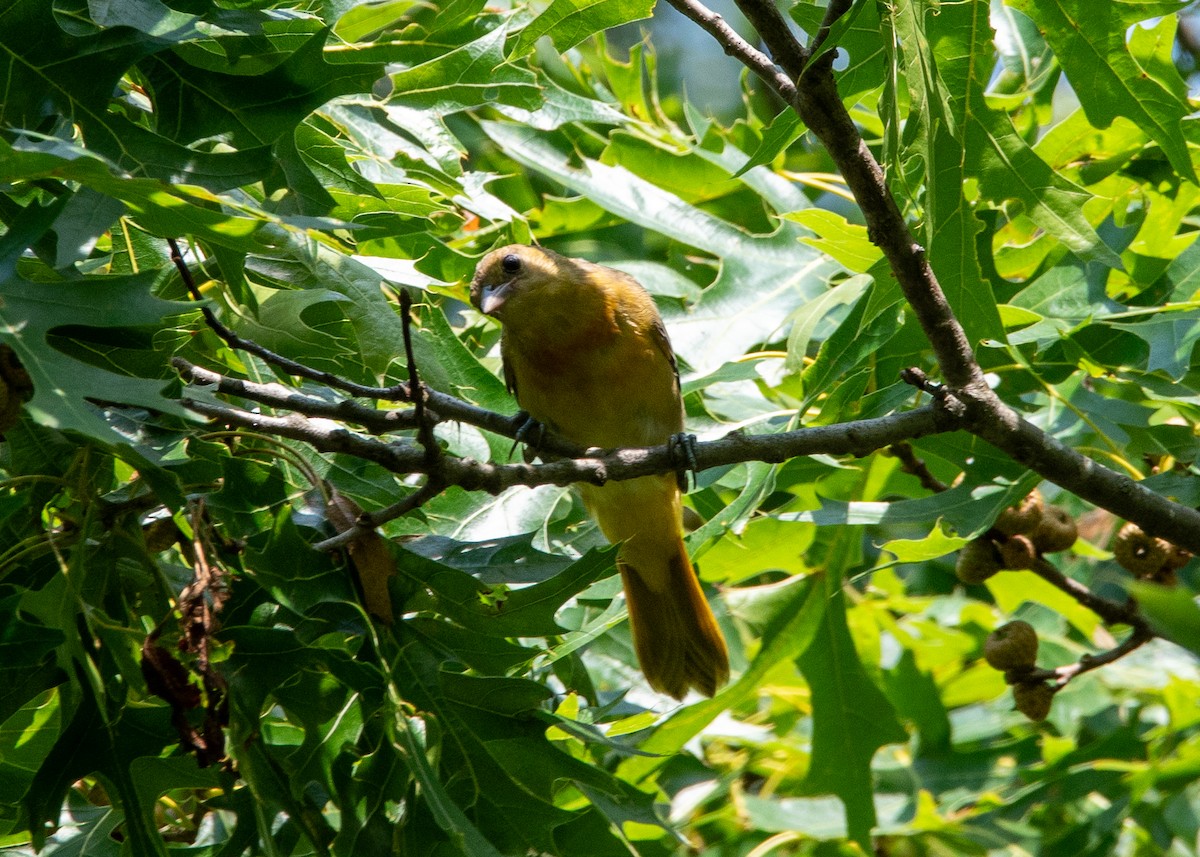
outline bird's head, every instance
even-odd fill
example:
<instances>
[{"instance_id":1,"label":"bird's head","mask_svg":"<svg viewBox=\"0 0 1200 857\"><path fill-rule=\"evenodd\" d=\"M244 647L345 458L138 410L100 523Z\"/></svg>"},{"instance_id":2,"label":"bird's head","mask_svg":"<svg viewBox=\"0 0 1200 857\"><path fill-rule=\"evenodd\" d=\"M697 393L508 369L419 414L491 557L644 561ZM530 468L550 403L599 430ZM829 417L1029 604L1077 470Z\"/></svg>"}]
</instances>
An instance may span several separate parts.
<instances>
[{"instance_id":1,"label":"bird's head","mask_svg":"<svg viewBox=\"0 0 1200 857\"><path fill-rule=\"evenodd\" d=\"M518 315L514 308L523 304L554 299L558 292L584 282L585 273L577 262L541 248L514 244L499 248L486 255L478 264L471 286L471 303L483 313L504 321Z\"/></svg>"}]
</instances>

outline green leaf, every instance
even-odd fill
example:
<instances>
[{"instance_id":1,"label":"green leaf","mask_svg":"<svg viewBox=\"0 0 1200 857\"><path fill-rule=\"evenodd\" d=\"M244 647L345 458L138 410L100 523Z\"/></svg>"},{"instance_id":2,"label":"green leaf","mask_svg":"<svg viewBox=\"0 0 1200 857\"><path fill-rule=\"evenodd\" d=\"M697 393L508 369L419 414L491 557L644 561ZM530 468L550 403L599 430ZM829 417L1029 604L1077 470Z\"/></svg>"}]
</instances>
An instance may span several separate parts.
<instances>
[{"instance_id":1,"label":"green leaf","mask_svg":"<svg viewBox=\"0 0 1200 857\"><path fill-rule=\"evenodd\" d=\"M156 129L167 138L188 144L220 133L239 149L270 145L282 135L290 134L305 117L338 95L370 91L374 82L383 76L384 64L333 62L324 45L329 31L316 20L293 20L287 34L289 42L277 65L248 73L229 73L228 65L214 70L180 62L178 55L156 56L142 65L154 93L157 110L163 117Z\"/></svg>"},{"instance_id":2,"label":"green leaf","mask_svg":"<svg viewBox=\"0 0 1200 857\"><path fill-rule=\"evenodd\" d=\"M512 636L551 635L559 633L563 630L554 619L554 615L567 599L579 593L606 572L615 569L615 548L591 551L562 572L541 583L511 591L500 605L500 614L493 618L494 632Z\"/></svg>"},{"instance_id":3,"label":"green leaf","mask_svg":"<svg viewBox=\"0 0 1200 857\"><path fill-rule=\"evenodd\" d=\"M916 725L919 737L918 754L931 755L951 750L951 723L933 674L919 669L913 649L906 649L896 666L883 674L885 691L900 715Z\"/></svg>"},{"instance_id":4,"label":"green leaf","mask_svg":"<svg viewBox=\"0 0 1200 857\"><path fill-rule=\"evenodd\" d=\"M743 798L748 823L756 830L770 833L797 831L809 837L821 840L839 840L847 837L847 827L843 803L836 798L788 797L773 797L769 799L748 795Z\"/></svg>"},{"instance_id":5,"label":"green leaf","mask_svg":"<svg viewBox=\"0 0 1200 857\"><path fill-rule=\"evenodd\" d=\"M882 258L882 251L870 242L866 227L851 223L836 213L821 208L812 208L788 213L784 217L800 224L813 232L817 237L800 239L806 243L824 252L836 260L848 270L857 273L868 273Z\"/></svg>"},{"instance_id":6,"label":"green leaf","mask_svg":"<svg viewBox=\"0 0 1200 857\"><path fill-rule=\"evenodd\" d=\"M1146 368L1147 372L1164 371L1174 380L1178 381L1193 368L1192 354L1196 343L1200 338L1200 310L1161 313L1148 320L1132 324L1112 323L1112 327L1135 334L1150 346L1150 353Z\"/></svg>"},{"instance_id":7,"label":"green leaf","mask_svg":"<svg viewBox=\"0 0 1200 857\"><path fill-rule=\"evenodd\" d=\"M720 714L754 695L758 686L777 664L795 658L814 642L820 631L825 608L825 590L810 577L794 576L778 583L736 590L729 593L731 612L741 612L743 604L761 603L750 607L760 624L761 642L756 656L742 675L712 698L682 707L656 728L651 736L641 743L640 749L652 756L629 759L621 764L619 771L623 779L638 782L660 767L664 760L656 757L676 753Z\"/></svg>"},{"instance_id":8,"label":"green leaf","mask_svg":"<svg viewBox=\"0 0 1200 857\"><path fill-rule=\"evenodd\" d=\"M539 91L534 73L505 61L504 48L505 32L503 28L497 28L476 40L421 64L390 75L392 90L389 101L411 108L444 115L491 102L496 102L531 110L539 106Z\"/></svg>"},{"instance_id":9,"label":"green leaf","mask_svg":"<svg viewBox=\"0 0 1200 857\"><path fill-rule=\"evenodd\" d=\"M1200 243L1193 242L1173 260L1161 277L1159 282L1170 289L1167 301L1191 301L1200 289Z\"/></svg>"},{"instance_id":10,"label":"green leaf","mask_svg":"<svg viewBox=\"0 0 1200 857\"><path fill-rule=\"evenodd\" d=\"M1057 57L1092 124L1104 129L1118 116L1124 116L1142 128L1161 146L1176 171L1193 182L1197 181L1180 121L1191 112L1183 96L1183 83L1177 76L1166 82L1148 73L1138 61L1149 62L1150 56L1133 54L1125 40L1128 28L1150 18L1181 11L1180 2L1144 2L1140 0L1050 0L1046 2L1011 0L1011 5L1031 18L1038 26Z\"/></svg>"},{"instance_id":11,"label":"green leaf","mask_svg":"<svg viewBox=\"0 0 1200 857\"><path fill-rule=\"evenodd\" d=\"M504 586L488 587L465 573L404 550L397 566L400 574L411 579L414 584L428 589L435 598L438 611L474 631L500 637L519 637L557 635L565 630L555 620L555 614L566 600L580 592L606 572L614 569L611 549L590 552L559 573L537 584L518 588Z\"/></svg>"},{"instance_id":12,"label":"green leaf","mask_svg":"<svg viewBox=\"0 0 1200 857\"><path fill-rule=\"evenodd\" d=\"M357 42L400 22L404 16L415 4L416 0L381 0L381 2L354 6L338 18L333 28L334 35L348 42Z\"/></svg>"},{"instance_id":13,"label":"green leaf","mask_svg":"<svg viewBox=\"0 0 1200 857\"><path fill-rule=\"evenodd\" d=\"M849 104L865 93L880 87L887 73L888 53L884 40L880 38L882 4L871 0L854 3L851 9L840 17L833 27L820 53L823 54L834 47L848 55L847 65L836 74L839 94ZM789 13L811 37L815 37L827 8L815 4L795 3L789 8Z\"/></svg>"},{"instance_id":14,"label":"green leaf","mask_svg":"<svg viewBox=\"0 0 1200 857\"><path fill-rule=\"evenodd\" d=\"M788 339L788 354L786 364L788 371L797 372L802 370L808 357L809 348L818 325L825 321L826 316L846 305L856 303L872 283L869 277L859 275L847 279L796 311Z\"/></svg>"},{"instance_id":15,"label":"green leaf","mask_svg":"<svg viewBox=\"0 0 1200 857\"><path fill-rule=\"evenodd\" d=\"M698 570L702 579L732 584L767 571L776 570L793 574L804 570L803 553L810 547L816 535L816 528L809 524L780 520L774 517L760 516L750 519L741 531L727 531L704 555Z\"/></svg>"},{"instance_id":16,"label":"green leaf","mask_svg":"<svg viewBox=\"0 0 1200 857\"><path fill-rule=\"evenodd\" d=\"M0 90L6 93L0 108L0 120L7 127L33 129L40 125L43 118L56 112L85 119L101 115L121 76L132 63L161 47L158 43L142 34L125 29L114 29L98 33L93 30L83 37L69 35L54 19L54 4L38 0L12 0L0 13L0 54L6 59L0 66Z\"/></svg>"},{"instance_id":17,"label":"green leaf","mask_svg":"<svg viewBox=\"0 0 1200 857\"><path fill-rule=\"evenodd\" d=\"M1089 639L1100 625L1097 616L1085 608L1068 595L1031 572L1015 572L1007 571L989 579L986 583L1000 609L1007 615L1012 615L1026 602L1045 606L1067 620Z\"/></svg>"},{"instance_id":18,"label":"green leaf","mask_svg":"<svg viewBox=\"0 0 1200 857\"><path fill-rule=\"evenodd\" d=\"M858 298L853 307L833 333L826 338L813 361L801 373L805 406L815 401L817 396L829 391L833 385L844 381L846 376L873 359L874 355L901 330L901 297L890 281L882 287L876 281L866 293ZM852 295L861 289L865 276L861 275L848 281L838 288L847 288ZM830 407L822 413L821 422L829 422L839 417Z\"/></svg>"},{"instance_id":19,"label":"green leaf","mask_svg":"<svg viewBox=\"0 0 1200 857\"><path fill-rule=\"evenodd\" d=\"M528 52L540 37L549 36L557 52L565 52L593 34L617 25L631 22L649 17L654 7L654 0L553 0L548 8L523 29L509 56L523 55Z\"/></svg>"},{"instance_id":20,"label":"green leaf","mask_svg":"<svg viewBox=\"0 0 1200 857\"><path fill-rule=\"evenodd\" d=\"M13 277L0 281L0 338L14 349L32 380L35 394L25 407L34 419L47 426L78 431L106 443L120 443L126 440L102 415L99 406L88 402L109 402L140 406L178 415L185 413L177 401L162 394L167 378L139 378L115 373L68 356L48 343L47 335L57 327L79 323L79 307L88 307L86 318L90 328L115 332L136 327L165 325L164 319L192 309L190 305L161 300L150 293L156 277L153 273L146 275L90 277L85 281L37 284Z\"/></svg>"},{"instance_id":21,"label":"green leaf","mask_svg":"<svg viewBox=\"0 0 1200 857\"><path fill-rule=\"evenodd\" d=\"M432 767L428 763L418 732L411 718L400 715L397 730L398 744L411 763L415 778L424 793L424 802L430 809L438 824L464 853L481 857L502 857L501 853L485 838L454 801Z\"/></svg>"},{"instance_id":22,"label":"green leaf","mask_svg":"<svg viewBox=\"0 0 1200 857\"><path fill-rule=\"evenodd\" d=\"M1004 73L989 87L989 94L999 94L1037 92L1050 81L1054 80L1057 69L1052 51L1031 19L1004 3L994 0L991 4L991 21L996 31L996 47L1004 67Z\"/></svg>"},{"instance_id":23,"label":"green leaf","mask_svg":"<svg viewBox=\"0 0 1200 857\"><path fill-rule=\"evenodd\" d=\"M52 685L62 680L63 676L57 667L52 653L63 640L63 633L56 628L30 622L20 616L18 608L22 595L16 593L0 602L0 674L3 678L0 693L0 722L4 721Z\"/></svg>"},{"instance_id":24,"label":"green leaf","mask_svg":"<svg viewBox=\"0 0 1200 857\"><path fill-rule=\"evenodd\" d=\"M780 513L781 520L813 522L819 526L918 524L928 526L929 522L942 518L960 537L969 538L986 530L999 512L1021 496L1019 488L1006 488L999 485L972 486L963 484L930 496L891 502L865 501L844 501L822 498L820 510Z\"/></svg>"},{"instance_id":25,"label":"green leaf","mask_svg":"<svg viewBox=\"0 0 1200 857\"><path fill-rule=\"evenodd\" d=\"M11 704L11 693L7 694L2 714L7 715L0 722L0 748L5 748L0 762L0 801L4 807L14 807L20 804L40 768L51 751L61 732L63 715L59 690L53 687Z\"/></svg>"},{"instance_id":26,"label":"green leaf","mask_svg":"<svg viewBox=\"0 0 1200 857\"><path fill-rule=\"evenodd\" d=\"M921 539L894 539L886 542L880 546L880 550L893 554L898 562L904 563L923 562L944 556L963 547L970 540L962 537L948 535L936 524L927 536Z\"/></svg>"},{"instance_id":27,"label":"green leaf","mask_svg":"<svg viewBox=\"0 0 1200 857\"><path fill-rule=\"evenodd\" d=\"M777 114L768 127L763 130L760 143L743 166L735 174L735 178L758 166L771 163L784 151L802 135L805 129L797 113L789 107Z\"/></svg>"},{"instance_id":28,"label":"green leaf","mask_svg":"<svg viewBox=\"0 0 1200 857\"><path fill-rule=\"evenodd\" d=\"M1200 609L1195 602L1194 594L1183 588L1169 588L1146 583L1138 583L1133 585L1131 594L1136 598L1139 606L1150 620L1155 629L1177 644L1200 656Z\"/></svg>"},{"instance_id":29,"label":"green leaf","mask_svg":"<svg viewBox=\"0 0 1200 857\"><path fill-rule=\"evenodd\" d=\"M495 104L496 111L511 120L541 130L555 130L569 123L581 122L620 125L624 120L623 115L609 102L582 96L565 88L539 70L537 78L543 99L535 109L526 109L515 105Z\"/></svg>"},{"instance_id":30,"label":"green leaf","mask_svg":"<svg viewBox=\"0 0 1200 857\"><path fill-rule=\"evenodd\" d=\"M906 79L913 101L906 136L915 138L913 155L923 161L927 187L924 197L925 217L925 240L931 264L945 294L972 343L984 338L1001 338L1003 332L977 259L976 233L982 228L964 194L964 184L967 176L963 118L955 112L951 97L958 94L953 85L964 81L943 81L938 68L927 62L935 32L926 32L925 3L911 2L900 5L892 18L907 74ZM971 11L974 18L952 32L960 43L954 47L970 55L976 49L971 40L981 38L980 28L986 29L986 6L975 1L960 6Z\"/></svg>"},{"instance_id":31,"label":"green leaf","mask_svg":"<svg viewBox=\"0 0 1200 857\"><path fill-rule=\"evenodd\" d=\"M312 352L329 354L334 369L361 383L376 384L387 376L389 369L402 371L403 328L400 316L382 288L384 282L380 275L364 264L325 245L288 235L272 252L253 255L246 260L246 269L274 281L289 289L310 290L306 293L279 292L270 299L281 301L277 312L263 304L266 312L257 319L246 317L231 325L277 344L281 353L299 360ZM423 381L438 389L451 391L462 377L443 365L442 352L434 338L418 332L414 339L414 351ZM298 311L304 307L321 308L325 311L303 317ZM433 306L420 308L429 318L437 315L440 310ZM296 330L297 320L304 324L309 317L313 320L306 331ZM332 331L343 337L341 342L328 342ZM335 325L345 318L346 328ZM462 355L450 355L459 362Z\"/></svg>"},{"instance_id":32,"label":"green leaf","mask_svg":"<svg viewBox=\"0 0 1200 857\"><path fill-rule=\"evenodd\" d=\"M907 734L896 719L891 704L863 668L846 623L845 596L836 589L832 577L826 574L824 590L828 599L816 637L796 661L811 688L813 709L812 757L804 784L815 792L836 794L845 806L849 835L860 842L867 838L875 817L871 797L870 762L876 751L883 745L907 740Z\"/></svg>"},{"instance_id":33,"label":"green leaf","mask_svg":"<svg viewBox=\"0 0 1200 857\"><path fill-rule=\"evenodd\" d=\"M1043 162L1016 132L1008 115L991 108L983 98L991 68L992 40L987 3L973 2L943 7L900 32L912 42L908 52L922 73L909 72L910 87L916 82L931 114L926 120L934 139L925 146L926 168L935 184L927 203L934 208L930 218L932 262L940 278L948 276L947 294L973 341L983 338L998 338L998 319L986 298L980 301L980 277L973 245L980 225L975 223L964 197L963 183L967 177L977 177L984 196L999 204L1017 198L1033 221L1082 257L1120 268L1119 257L1103 243L1082 212L1091 195L1065 179ZM918 46L922 26L928 28L927 38L936 46L937 65L933 70L921 63ZM900 27L909 17L901 14L897 20ZM947 234L937 236L942 220Z\"/></svg>"}]
</instances>

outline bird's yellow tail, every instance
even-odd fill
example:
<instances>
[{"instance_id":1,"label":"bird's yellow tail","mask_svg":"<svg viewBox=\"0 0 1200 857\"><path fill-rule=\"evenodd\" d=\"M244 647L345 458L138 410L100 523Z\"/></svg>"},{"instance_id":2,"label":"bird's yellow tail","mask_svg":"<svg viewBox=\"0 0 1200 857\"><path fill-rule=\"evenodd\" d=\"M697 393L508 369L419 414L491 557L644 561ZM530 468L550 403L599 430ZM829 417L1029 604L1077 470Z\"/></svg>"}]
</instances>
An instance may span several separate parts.
<instances>
[{"instance_id":1,"label":"bird's yellow tail","mask_svg":"<svg viewBox=\"0 0 1200 857\"><path fill-rule=\"evenodd\" d=\"M707 696L711 696L729 679L729 665L726 645L697 579L681 538L677 538L678 550L666 560L667 569L638 569L623 560L618 561L625 590L636 652L643 672L652 687L681 700L692 686Z\"/></svg>"}]
</instances>

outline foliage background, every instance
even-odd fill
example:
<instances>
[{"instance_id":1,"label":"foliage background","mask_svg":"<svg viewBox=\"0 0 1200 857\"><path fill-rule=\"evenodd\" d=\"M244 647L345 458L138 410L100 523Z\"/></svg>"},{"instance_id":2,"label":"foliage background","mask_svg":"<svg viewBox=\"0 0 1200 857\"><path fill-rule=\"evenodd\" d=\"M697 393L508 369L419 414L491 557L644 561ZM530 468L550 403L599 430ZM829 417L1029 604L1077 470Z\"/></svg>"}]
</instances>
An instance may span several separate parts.
<instances>
[{"instance_id":1,"label":"foliage background","mask_svg":"<svg viewBox=\"0 0 1200 857\"><path fill-rule=\"evenodd\" d=\"M1029 573L1009 572L965 590L953 577L953 551L1038 480L967 434L940 435L913 444L950 491L932 495L889 454L746 464L699 473L688 503L707 521L688 540L731 644L736 680L716 698L669 705L640 682L608 551L568 490L546 487L488 496L454 488L383 530L397 574L388 581L396 622L371 621L344 559L307 548L328 534L321 485L374 510L416 487L371 463L258 433L220 431L184 411L172 355L236 376L298 384L214 336L167 258L166 237L183 238L206 298L242 336L361 384L405 378L397 288L419 293L416 361L430 386L500 412L514 408L496 377L498 329L463 303L476 257L498 243L533 240L630 271L658 298L684 371L688 427L705 437L883 416L917 401L898 370L933 366L925 341L824 153L754 80L721 71L721 85L740 94L734 117L711 118L687 94L718 67L683 59L678 81L663 82L651 41L615 52L601 31L651 14L645 0L486 6L480 0L279 2L7 0L0 4L4 136L0 140L0 336L27 369L35 391L0 451L0 844L14 853L754 855L777 854L1197 854L1200 829L1200 696L1192 567L1175 590L1142 592L1146 610L1175 636L1069 684L1044 725L1027 723L980 651L990 629L1017 616L1039 629L1042 666L1066 664L1113 641L1094 616ZM1200 252L1194 242L1196 128L1182 72L1193 66L1176 1L859 2L840 27L838 81L1002 397L1057 439L1195 506ZM148 633L181 636L173 613L202 561L221 569L228 590L211 656L228 683L228 765L201 767L139 665ZM1042 489L1085 524L1063 571L1116 598L1130 586L1106 549L1113 519L1046 485ZM449 453L506 461L509 439L452 423L437 430ZM810 34L825 10L802 1L786 10Z\"/></svg>"}]
</instances>

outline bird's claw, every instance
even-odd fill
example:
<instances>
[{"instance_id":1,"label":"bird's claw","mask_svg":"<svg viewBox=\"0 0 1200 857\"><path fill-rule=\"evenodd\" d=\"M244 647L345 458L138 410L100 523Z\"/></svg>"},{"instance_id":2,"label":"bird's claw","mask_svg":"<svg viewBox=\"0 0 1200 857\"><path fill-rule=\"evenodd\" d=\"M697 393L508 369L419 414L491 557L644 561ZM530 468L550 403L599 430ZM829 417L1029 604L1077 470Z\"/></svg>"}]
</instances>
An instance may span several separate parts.
<instances>
[{"instance_id":1,"label":"bird's claw","mask_svg":"<svg viewBox=\"0 0 1200 857\"><path fill-rule=\"evenodd\" d=\"M513 424L515 428L514 442L510 450L509 457L514 452L519 444L523 443L530 449L535 452L539 449L545 438L546 430L545 425L532 417L525 411L521 410L513 418Z\"/></svg>"},{"instance_id":2,"label":"bird's claw","mask_svg":"<svg viewBox=\"0 0 1200 857\"><path fill-rule=\"evenodd\" d=\"M668 449L672 464L677 468L679 484L682 490L687 490L688 474L693 474L693 484L694 482L694 473L698 468L696 453L697 438L694 434L680 432L671 436L668 441Z\"/></svg>"}]
</instances>

